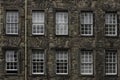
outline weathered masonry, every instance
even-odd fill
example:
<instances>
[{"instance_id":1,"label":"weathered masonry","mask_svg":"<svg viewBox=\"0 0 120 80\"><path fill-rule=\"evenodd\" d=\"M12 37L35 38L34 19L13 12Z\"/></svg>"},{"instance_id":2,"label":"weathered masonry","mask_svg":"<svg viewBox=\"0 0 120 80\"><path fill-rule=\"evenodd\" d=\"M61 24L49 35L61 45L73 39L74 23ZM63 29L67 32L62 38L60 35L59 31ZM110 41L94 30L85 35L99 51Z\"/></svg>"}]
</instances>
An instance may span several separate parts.
<instances>
[{"instance_id":1,"label":"weathered masonry","mask_svg":"<svg viewBox=\"0 0 120 80\"><path fill-rule=\"evenodd\" d=\"M119 26L120 20L120 0L0 0L0 80L120 80L120 24Z\"/></svg>"}]
</instances>

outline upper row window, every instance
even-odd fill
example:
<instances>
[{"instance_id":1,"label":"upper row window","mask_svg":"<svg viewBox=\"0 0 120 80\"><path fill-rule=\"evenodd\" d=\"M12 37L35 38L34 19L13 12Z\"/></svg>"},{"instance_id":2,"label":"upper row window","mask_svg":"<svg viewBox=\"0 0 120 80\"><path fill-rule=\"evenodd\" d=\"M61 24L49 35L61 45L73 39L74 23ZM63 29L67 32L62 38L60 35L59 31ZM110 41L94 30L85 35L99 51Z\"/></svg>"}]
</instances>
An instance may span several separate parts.
<instances>
[{"instance_id":1,"label":"upper row window","mask_svg":"<svg viewBox=\"0 0 120 80\"><path fill-rule=\"evenodd\" d=\"M45 33L45 15L44 11L32 11L32 34L35 35L44 35ZM92 36L93 34L93 12L81 12L80 17L80 32L82 36ZM55 31L56 35L68 35L68 12L56 12L55 19ZM14 35L18 35L18 30L19 16L18 11L7 11L6 16L6 34ZM110 12L112 13L106 13L105 16L105 36L117 36L117 15L118 14L114 13Z\"/></svg>"},{"instance_id":2,"label":"upper row window","mask_svg":"<svg viewBox=\"0 0 120 80\"><path fill-rule=\"evenodd\" d=\"M57 12L56 15L56 35L68 35L68 13L66 12Z\"/></svg>"},{"instance_id":3,"label":"upper row window","mask_svg":"<svg viewBox=\"0 0 120 80\"><path fill-rule=\"evenodd\" d=\"M81 31L81 35L85 36L89 36L93 35L93 13L91 12L82 12L80 16L81 16L80 20L81 24L81 29L80 27Z\"/></svg>"},{"instance_id":4,"label":"upper row window","mask_svg":"<svg viewBox=\"0 0 120 80\"><path fill-rule=\"evenodd\" d=\"M105 35L108 36L117 36L117 14L115 13L107 13L105 16Z\"/></svg>"},{"instance_id":5,"label":"upper row window","mask_svg":"<svg viewBox=\"0 0 120 80\"><path fill-rule=\"evenodd\" d=\"M6 34L10 34L17 35L18 33L18 21L19 23L18 15L18 11L7 11L6 16Z\"/></svg>"},{"instance_id":6,"label":"upper row window","mask_svg":"<svg viewBox=\"0 0 120 80\"><path fill-rule=\"evenodd\" d=\"M45 23L44 18L44 12L40 11L33 11L32 14L32 34L35 35L44 35L44 21Z\"/></svg>"}]
</instances>

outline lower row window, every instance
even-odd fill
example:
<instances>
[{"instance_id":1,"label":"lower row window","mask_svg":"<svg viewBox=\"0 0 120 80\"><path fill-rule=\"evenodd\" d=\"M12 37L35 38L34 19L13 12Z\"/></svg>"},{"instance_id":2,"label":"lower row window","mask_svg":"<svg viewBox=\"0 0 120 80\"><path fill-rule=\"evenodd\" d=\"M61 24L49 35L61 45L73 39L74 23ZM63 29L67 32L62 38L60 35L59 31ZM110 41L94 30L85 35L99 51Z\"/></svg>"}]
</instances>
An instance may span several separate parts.
<instances>
[{"instance_id":1,"label":"lower row window","mask_svg":"<svg viewBox=\"0 0 120 80\"><path fill-rule=\"evenodd\" d=\"M42 50L33 50L32 59L32 73L35 74L44 74L44 66L45 68L44 63L44 51Z\"/></svg>"},{"instance_id":2,"label":"lower row window","mask_svg":"<svg viewBox=\"0 0 120 80\"><path fill-rule=\"evenodd\" d=\"M92 51L88 50L82 50L81 53L81 59L80 57L81 61L81 66L80 64L81 68L81 74L86 75L92 75L93 73L93 58Z\"/></svg>"},{"instance_id":3,"label":"lower row window","mask_svg":"<svg viewBox=\"0 0 120 80\"><path fill-rule=\"evenodd\" d=\"M57 50L56 53L56 74L68 74L68 54L67 50Z\"/></svg>"},{"instance_id":4,"label":"lower row window","mask_svg":"<svg viewBox=\"0 0 120 80\"><path fill-rule=\"evenodd\" d=\"M93 75L93 51L91 50L81 50L80 57L80 71L81 75ZM55 62L56 66L55 68L56 74L64 74L62 75L68 74L68 50L64 49L57 49L55 55L56 55L55 58ZM45 54L44 50L33 50L32 53L32 74L44 74L45 72ZM115 50L106 50L105 53L105 74L108 75L117 75L117 51ZM6 73L18 73L18 68L19 70L18 64L19 66L18 57L18 51L14 50L6 50L5 52L6 56L5 57L6 65L5 70L6 68Z\"/></svg>"},{"instance_id":5,"label":"lower row window","mask_svg":"<svg viewBox=\"0 0 120 80\"><path fill-rule=\"evenodd\" d=\"M114 50L108 50L106 51L105 60L105 71L106 75L116 75L117 73L117 58L116 51Z\"/></svg>"},{"instance_id":6,"label":"lower row window","mask_svg":"<svg viewBox=\"0 0 120 80\"><path fill-rule=\"evenodd\" d=\"M17 73L18 71L18 55L16 51L14 50L7 50L6 53L6 72L9 73Z\"/></svg>"}]
</instances>

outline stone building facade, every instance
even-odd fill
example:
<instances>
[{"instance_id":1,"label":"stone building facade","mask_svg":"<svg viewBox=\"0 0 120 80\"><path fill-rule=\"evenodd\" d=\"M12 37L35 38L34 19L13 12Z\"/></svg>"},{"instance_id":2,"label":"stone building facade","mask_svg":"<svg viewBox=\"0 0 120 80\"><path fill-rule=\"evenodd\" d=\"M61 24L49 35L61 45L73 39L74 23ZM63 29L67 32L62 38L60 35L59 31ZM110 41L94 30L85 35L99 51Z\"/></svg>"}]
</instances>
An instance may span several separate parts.
<instances>
[{"instance_id":1,"label":"stone building facade","mask_svg":"<svg viewBox=\"0 0 120 80\"><path fill-rule=\"evenodd\" d=\"M120 20L120 0L27 0L27 4L25 0L0 0L0 80L120 80L120 42L119 22ZM37 67L43 67L36 74L37 70L34 71L35 65L33 68L34 58L39 56L36 60L41 57L39 55L33 55L35 50L44 54L44 59L43 64L41 60L41 65L45 65ZM58 20L58 26L59 24L59 19L64 21L62 25L66 24L68 29L64 34L64 31L60 33L58 28L58 33L56 33L57 29L56 25ZM43 34L35 35L33 31L33 24L44 25ZM17 34L8 34L13 29L7 31L6 28L8 24L18 25L17 30L18 28ZM41 20L41 22L35 23L34 18L34 13L36 16L38 11L43 17L43 24ZM7 23L7 19L9 19L9 15L16 17L17 15L18 20L17 20L11 24L12 21ZM87 15L88 25L92 27L86 29L85 27L81 28L84 25L85 21L84 19L82 24L82 15L85 20L86 17ZM62 58L63 59L62 65L58 68L59 62ZM63 16L68 18L66 19L59 15L56 19L57 13L61 15L65 15ZM12 66L12 69L8 69L12 65L16 66L17 63L17 68ZM65 55L55 55L58 53L57 52ZM87 32L81 31L84 30L89 31L87 36ZM12 11L16 16L11 15ZM62 72L56 70L56 68L61 70ZM85 64L84 59L88 60ZM112 19L110 25L109 19ZM57 56L61 58L57 60ZM17 60L16 57L16 52L17 54ZM108 24L106 23L108 19ZM109 27L111 29L108 29L108 25ZM61 32L63 29L61 27ZM67 53L67 58L65 53ZM83 63L81 62L83 58ZM85 25L87 25L87 21L86 23ZM109 16L110 13L110 18ZM90 19L90 24L89 22Z\"/></svg>"}]
</instances>

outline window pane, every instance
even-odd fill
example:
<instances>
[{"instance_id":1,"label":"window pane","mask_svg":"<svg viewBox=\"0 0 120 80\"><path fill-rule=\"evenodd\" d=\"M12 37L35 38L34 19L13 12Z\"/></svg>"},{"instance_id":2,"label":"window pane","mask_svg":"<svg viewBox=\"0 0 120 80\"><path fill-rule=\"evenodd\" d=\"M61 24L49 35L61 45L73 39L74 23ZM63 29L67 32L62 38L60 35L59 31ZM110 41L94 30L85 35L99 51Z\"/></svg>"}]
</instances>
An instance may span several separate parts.
<instances>
[{"instance_id":1,"label":"window pane","mask_svg":"<svg viewBox=\"0 0 120 80\"><path fill-rule=\"evenodd\" d=\"M32 33L37 35L41 34L40 35L44 34L44 24L33 24L32 27Z\"/></svg>"}]
</instances>

